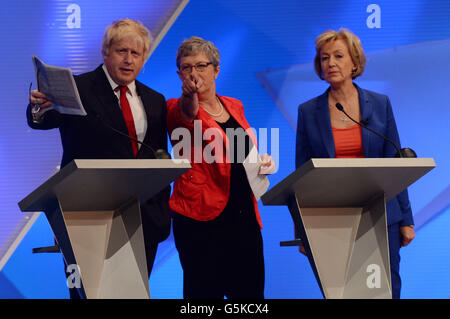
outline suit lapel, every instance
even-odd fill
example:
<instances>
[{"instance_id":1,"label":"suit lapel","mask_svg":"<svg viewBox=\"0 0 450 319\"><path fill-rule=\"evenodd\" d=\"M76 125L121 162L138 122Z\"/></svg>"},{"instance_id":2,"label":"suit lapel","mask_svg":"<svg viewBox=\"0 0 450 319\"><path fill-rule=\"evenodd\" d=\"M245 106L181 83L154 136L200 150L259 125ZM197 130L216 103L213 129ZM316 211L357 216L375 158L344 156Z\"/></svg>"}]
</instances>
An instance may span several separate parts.
<instances>
[{"instance_id":1,"label":"suit lapel","mask_svg":"<svg viewBox=\"0 0 450 319\"><path fill-rule=\"evenodd\" d=\"M373 108L372 104L365 91L360 88L355 84L356 89L357 88L358 92L360 108L362 122L370 123L370 119L372 115ZM373 133L372 133L366 129L361 128L362 141L364 153L364 157L366 158L370 157L371 144L371 140Z\"/></svg>"},{"instance_id":2,"label":"suit lapel","mask_svg":"<svg viewBox=\"0 0 450 319\"><path fill-rule=\"evenodd\" d=\"M221 102L230 114L247 133L249 135L252 142L255 147L257 147L257 140L255 135L253 129L248 130L246 129L251 128L244 115L240 113L242 112L238 112L238 108L226 105L221 97L222 96L217 95L217 96Z\"/></svg>"},{"instance_id":3,"label":"suit lapel","mask_svg":"<svg viewBox=\"0 0 450 319\"><path fill-rule=\"evenodd\" d=\"M228 112L244 130L249 136L254 146L257 147L257 140L255 135L252 129L248 130L246 129L250 127L244 115L239 112L237 107L233 107L232 102L229 102L218 95L216 95L219 99L222 104ZM200 107L199 110L199 117L207 124L201 129L205 131L205 127L215 128L219 130L219 131L222 136L222 140L224 144L226 155L228 157L230 153L229 147L230 147L227 135L220 126L212 117L208 115L206 111ZM230 158L227 158L228 162L230 161Z\"/></svg>"},{"instance_id":4,"label":"suit lapel","mask_svg":"<svg viewBox=\"0 0 450 319\"><path fill-rule=\"evenodd\" d=\"M316 116L315 116L324 147L326 150L330 158L335 158L335 149L333 135L331 125L330 114L328 104L328 89L325 93L318 97L317 104L316 112Z\"/></svg>"}]
</instances>

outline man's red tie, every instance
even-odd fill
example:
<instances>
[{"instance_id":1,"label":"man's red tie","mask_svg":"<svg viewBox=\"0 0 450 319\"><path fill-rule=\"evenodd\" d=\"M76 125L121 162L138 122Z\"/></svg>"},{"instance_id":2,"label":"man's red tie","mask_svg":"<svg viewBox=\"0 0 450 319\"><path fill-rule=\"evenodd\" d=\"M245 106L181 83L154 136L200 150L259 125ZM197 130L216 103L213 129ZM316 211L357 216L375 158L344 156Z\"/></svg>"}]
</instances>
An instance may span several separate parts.
<instances>
[{"instance_id":1,"label":"man's red tie","mask_svg":"<svg viewBox=\"0 0 450 319\"><path fill-rule=\"evenodd\" d=\"M121 86L119 87L120 91L120 102L122 111L127 127L128 131L128 135L135 139L137 139L136 131L134 121L129 102L126 95L128 89L127 86ZM130 139L132 146L134 157L136 157L138 152L138 146L137 142Z\"/></svg>"}]
</instances>

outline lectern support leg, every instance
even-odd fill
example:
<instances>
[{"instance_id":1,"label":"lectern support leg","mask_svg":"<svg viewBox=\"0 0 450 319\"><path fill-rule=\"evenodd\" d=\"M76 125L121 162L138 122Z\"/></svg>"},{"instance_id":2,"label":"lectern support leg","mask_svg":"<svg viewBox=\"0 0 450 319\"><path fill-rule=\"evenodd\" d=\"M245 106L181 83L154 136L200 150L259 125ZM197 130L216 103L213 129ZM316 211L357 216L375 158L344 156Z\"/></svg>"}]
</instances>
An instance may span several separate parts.
<instances>
[{"instance_id":1,"label":"lectern support leg","mask_svg":"<svg viewBox=\"0 0 450 319\"><path fill-rule=\"evenodd\" d=\"M301 194L297 194L290 202L289 209L294 220L296 235L300 237L303 242L308 258L320 288L325 298L391 298L391 289L388 244L384 193L378 196L363 207L301 207L299 203Z\"/></svg>"},{"instance_id":2,"label":"lectern support leg","mask_svg":"<svg viewBox=\"0 0 450 319\"><path fill-rule=\"evenodd\" d=\"M64 219L76 262L79 267L84 288L87 298L150 298L143 235L141 222L139 201L134 199L115 211L73 211L63 212Z\"/></svg>"},{"instance_id":3,"label":"lectern support leg","mask_svg":"<svg viewBox=\"0 0 450 319\"><path fill-rule=\"evenodd\" d=\"M302 216L300 209L299 201L297 193L296 195L289 198L288 204L288 208L294 223L294 228L295 238L301 239L302 244L305 249L311 267L315 276L320 289L324 297L326 297L326 294L324 290L324 287L320 278L316 264L313 257L310 244Z\"/></svg>"},{"instance_id":4,"label":"lectern support leg","mask_svg":"<svg viewBox=\"0 0 450 319\"><path fill-rule=\"evenodd\" d=\"M386 205L384 194L381 194L366 204L363 209L352 252L351 258L348 262L345 287L343 297L346 298L366 298L368 299L381 298L392 299L392 291L390 269L389 248L387 230Z\"/></svg>"},{"instance_id":5,"label":"lectern support leg","mask_svg":"<svg viewBox=\"0 0 450 319\"><path fill-rule=\"evenodd\" d=\"M60 248L66 265L73 265L77 264L74 253L69 236L65 223L62 210L59 202L56 198L52 198L49 202L46 208L45 212L47 219L54 234L57 243ZM79 287L76 286L72 289L77 289L79 294L81 298L85 299L86 297L82 282L81 281Z\"/></svg>"}]
</instances>

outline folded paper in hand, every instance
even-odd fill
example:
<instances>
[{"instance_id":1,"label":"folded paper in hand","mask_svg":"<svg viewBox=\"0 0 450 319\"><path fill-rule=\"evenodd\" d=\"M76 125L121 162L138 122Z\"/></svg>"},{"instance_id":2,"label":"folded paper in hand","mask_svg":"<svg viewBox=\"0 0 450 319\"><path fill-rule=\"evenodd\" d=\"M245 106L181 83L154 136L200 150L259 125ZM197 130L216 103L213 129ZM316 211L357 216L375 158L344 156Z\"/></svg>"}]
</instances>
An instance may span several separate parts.
<instances>
[{"instance_id":1,"label":"folded paper in hand","mask_svg":"<svg viewBox=\"0 0 450 319\"><path fill-rule=\"evenodd\" d=\"M45 64L40 59L33 55L32 59L35 69L36 77L39 91L45 94L48 100L53 102L51 108L61 113L75 115L87 115L87 114L82 104L71 70L67 68L58 67Z\"/></svg>"},{"instance_id":2,"label":"folded paper in hand","mask_svg":"<svg viewBox=\"0 0 450 319\"><path fill-rule=\"evenodd\" d=\"M243 163L250 186L256 199L259 200L262 195L266 192L269 187L270 183L267 176L260 173L260 169L262 161L260 156L256 148L252 145L249 153L247 157Z\"/></svg>"}]
</instances>

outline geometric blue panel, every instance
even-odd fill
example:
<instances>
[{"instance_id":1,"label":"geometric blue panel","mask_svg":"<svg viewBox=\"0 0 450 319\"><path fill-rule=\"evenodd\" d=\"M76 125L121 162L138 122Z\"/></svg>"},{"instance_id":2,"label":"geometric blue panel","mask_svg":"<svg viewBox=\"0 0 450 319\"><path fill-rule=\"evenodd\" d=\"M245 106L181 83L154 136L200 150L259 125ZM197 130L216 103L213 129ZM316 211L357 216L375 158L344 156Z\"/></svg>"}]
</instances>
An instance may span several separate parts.
<instances>
[{"instance_id":1,"label":"geometric blue panel","mask_svg":"<svg viewBox=\"0 0 450 319\"><path fill-rule=\"evenodd\" d=\"M450 206L434 219L422 227L413 241L410 245L401 249L401 253L402 262L400 266L400 272L402 279L402 298L415 298L420 299L429 298L450 299L450 242L448 232L448 227L450 224Z\"/></svg>"},{"instance_id":2,"label":"geometric blue panel","mask_svg":"<svg viewBox=\"0 0 450 319\"><path fill-rule=\"evenodd\" d=\"M0 272L0 299L23 299L24 297L20 292L9 280L4 274Z\"/></svg>"}]
</instances>

